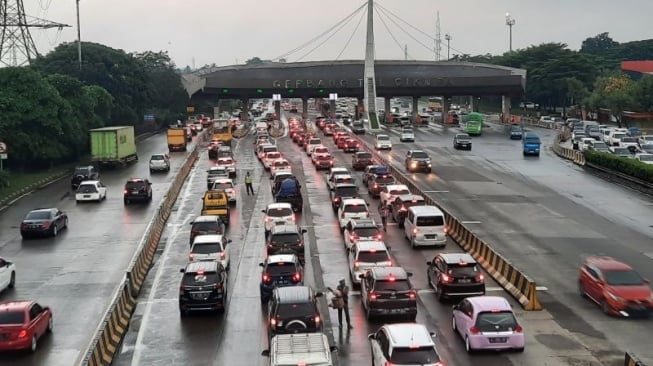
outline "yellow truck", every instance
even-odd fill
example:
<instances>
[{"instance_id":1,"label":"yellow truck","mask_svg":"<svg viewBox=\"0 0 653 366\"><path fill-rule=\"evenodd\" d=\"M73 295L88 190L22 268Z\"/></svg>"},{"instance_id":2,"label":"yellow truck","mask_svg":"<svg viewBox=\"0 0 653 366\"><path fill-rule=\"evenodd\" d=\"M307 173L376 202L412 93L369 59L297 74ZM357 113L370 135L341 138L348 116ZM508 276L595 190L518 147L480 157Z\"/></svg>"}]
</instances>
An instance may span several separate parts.
<instances>
[{"instance_id":1,"label":"yellow truck","mask_svg":"<svg viewBox=\"0 0 653 366\"><path fill-rule=\"evenodd\" d=\"M180 128L174 127L170 127L167 131L167 138L168 148L170 152L175 151L187 151L187 146L186 129L181 127Z\"/></svg>"},{"instance_id":2,"label":"yellow truck","mask_svg":"<svg viewBox=\"0 0 653 366\"><path fill-rule=\"evenodd\" d=\"M232 135L231 121L228 119L214 119L214 126L212 138L216 139L221 141L227 145L231 145Z\"/></svg>"},{"instance_id":3,"label":"yellow truck","mask_svg":"<svg viewBox=\"0 0 653 366\"><path fill-rule=\"evenodd\" d=\"M225 225L229 225L230 211L228 197L224 190L207 190L202 198L203 202L201 216L210 215L220 216Z\"/></svg>"}]
</instances>

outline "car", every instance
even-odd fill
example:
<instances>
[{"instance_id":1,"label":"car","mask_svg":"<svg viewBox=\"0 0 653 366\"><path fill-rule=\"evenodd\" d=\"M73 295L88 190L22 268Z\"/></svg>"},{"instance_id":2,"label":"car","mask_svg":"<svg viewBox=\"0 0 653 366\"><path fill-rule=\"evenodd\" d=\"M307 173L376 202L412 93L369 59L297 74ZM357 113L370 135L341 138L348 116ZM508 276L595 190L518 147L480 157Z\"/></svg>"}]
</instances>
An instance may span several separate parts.
<instances>
[{"instance_id":1,"label":"car","mask_svg":"<svg viewBox=\"0 0 653 366\"><path fill-rule=\"evenodd\" d=\"M270 181L271 191L272 195L275 196L278 189L280 185L284 180L288 178L292 178L296 179L292 173L293 172L287 171L282 171L284 170L277 172L273 172L270 178L271 182Z\"/></svg>"},{"instance_id":2,"label":"car","mask_svg":"<svg viewBox=\"0 0 653 366\"><path fill-rule=\"evenodd\" d=\"M75 195L75 199L76 203L88 201L94 201L99 202L106 199L107 193L107 187L101 182L97 180L91 181L84 181L80 183L76 191Z\"/></svg>"},{"instance_id":3,"label":"car","mask_svg":"<svg viewBox=\"0 0 653 366\"><path fill-rule=\"evenodd\" d=\"M260 288L260 299L262 304L267 304L272 294L274 288L290 286L304 286L304 271L299 259L295 254L281 254L279 255L272 255L267 257L264 262L258 263L262 270Z\"/></svg>"},{"instance_id":4,"label":"car","mask_svg":"<svg viewBox=\"0 0 653 366\"><path fill-rule=\"evenodd\" d=\"M645 164L649 165L653 165L653 154L649 153L638 153L636 154L635 155L635 160L637 160Z\"/></svg>"},{"instance_id":5,"label":"car","mask_svg":"<svg viewBox=\"0 0 653 366\"><path fill-rule=\"evenodd\" d=\"M377 198L379 197L382 190L385 186L396 184L394 177L389 174L380 174L374 175L368 179L368 192L372 197Z\"/></svg>"},{"instance_id":6,"label":"car","mask_svg":"<svg viewBox=\"0 0 653 366\"><path fill-rule=\"evenodd\" d=\"M267 237L270 232L274 226L279 225L290 225L295 224L296 220L294 212L290 203L271 203L267 205L266 209L262 210L264 214L264 220L265 236Z\"/></svg>"},{"instance_id":7,"label":"car","mask_svg":"<svg viewBox=\"0 0 653 366\"><path fill-rule=\"evenodd\" d=\"M269 152L265 153L265 154L261 160L266 170L270 170L273 161L280 159L284 158L283 157L281 153L277 151L271 151L273 152Z\"/></svg>"},{"instance_id":8,"label":"car","mask_svg":"<svg viewBox=\"0 0 653 366\"><path fill-rule=\"evenodd\" d=\"M4 258L0 258L0 292L4 291L7 289L11 289L15 287L16 275L16 265L12 262Z\"/></svg>"},{"instance_id":9,"label":"car","mask_svg":"<svg viewBox=\"0 0 653 366\"><path fill-rule=\"evenodd\" d=\"M381 205L389 205L397 196L409 194L411 193L409 189L406 185L400 184L393 184L391 185L387 185L381 190L379 195L380 197Z\"/></svg>"},{"instance_id":10,"label":"car","mask_svg":"<svg viewBox=\"0 0 653 366\"><path fill-rule=\"evenodd\" d=\"M207 176L207 189L211 189L211 188L216 180L223 179L229 179L229 172L228 172L226 167L222 166L214 166L212 167L211 167L206 171L208 175Z\"/></svg>"},{"instance_id":11,"label":"car","mask_svg":"<svg viewBox=\"0 0 653 366\"><path fill-rule=\"evenodd\" d=\"M346 183L353 184L356 182L356 178L353 176L349 174L335 174L333 178L333 186L335 187L336 185Z\"/></svg>"},{"instance_id":12,"label":"car","mask_svg":"<svg viewBox=\"0 0 653 366\"><path fill-rule=\"evenodd\" d=\"M352 133L357 134L365 134L365 127L363 122L361 121L354 121L351 126Z\"/></svg>"},{"instance_id":13,"label":"car","mask_svg":"<svg viewBox=\"0 0 653 366\"><path fill-rule=\"evenodd\" d=\"M650 143L646 144L640 145L640 151L646 153L653 153L653 143Z\"/></svg>"},{"instance_id":14,"label":"car","mask_svg":"<svg viewBox=\"0 0 653 366\"><path fill-rule=\"evenodd\" d=\"M372 361L372 366L402 365L444 366L445 362L441 358L433 341L434 333L428 331L424 325L416 323L394 323L392 324L385 324L379 328L376 332L368 335L371 347Z\"/></svg>"},{"instance_id":15,"label":"car","mask_svg":"<svg viewBox=\"0 0 653 366\"><path fill-rule=\"evenodd\" d=\"M400 133L400 141L403 142L414 142L415 140L415 136L412 128L407 127L402 129Z\"/></svg>"},{"instance_id":16,"label":"car","mask_svg":"<svg viewBox=\"0 0 653 366\"><path fill-rule=\"evenodd\" d=\"M373 164L366 166L363 170L362 178L362 182L366 187L369 186L369 181L376 175L390 174L388 169L386 166L374 164Z\"/></svg>"},{"instance_id":17,"label":"car","mask_svg":"<svg viewBox=\"0 0 653 366\"><path fill-rule=\"evenodd\" d=\"M377 134L375 140L375 145L374 145L376 150L382 150L386 149L388 150L392 150L392 145L391 141L390 136L383 134Z\"/></svg>"},{"instance_id":18,"label":"car","mask_svg":"<svg viewBox=\"0 0 653 366\"><path fill-rule=\"evenodd\" d=\"M129 204L135 201L148 202L152 201L152 183L148 179L144 178L132 178L126 182L123 193L123 200L125 205Z\"/></svg>"},{"instance_id":19,"label":"car","mask_svg":"<svg viewBox=\"0 0 653 366\"><path fill-rule=\"evenodd\" d=\"M340 230L343 231L349 220L354 219L365 219L371 217L366 201L362 199L358 198L349 198L340 200L340 205L338 206L337 215L339 222Z\"/></svg>"},{"instance_id":20,"label":"car","mask_svg":"<svg viewBox=\"0 0 653 366\"><path fill-rule=\"evenodd\" d=\"M179 271L183 274L179 289L179 310L181 316L186 316L192 311L209 311L224 312L227 305L228 274L225 268L217 261L199 261L187 263L185 267Z\"/></svg>"},{"instance_id":21,"label":"car","mask_svg":"<svg viewBox=\"0 0 653 366\"><path fill-rule=\"evenodd\" d=\"M524 352L525 340L524 330L517 320L510 304L505 298L498 296L472 296L464 299L453 307L452 326L455 332L462 338L467 352L472 353L478 350L513 350L519 352Z\"/></svg>"},{"instance_id":22,"label":"car","mask_svg":"<svg viewBox=\"0 0 653 366\"><path fill-rule=\"evenodd\" d=\"M415 206L423 206L427 204L423 196L419 195L409 194L404 194L396 197L389 203L390 209L390 213L393 219L398 225L401 228L403 228L405 218L407 215L409 208Z\"/></svg>"},{"instance_id":23,"label":"car","mask_svg":"<svg viewBox=\"0 0 653 366\"><path fill-rule=\"evenodd\" d=\"M346 141L349 139L351 139L351 136L345 133L341 134L339 134L337 139L335 139L335 144L338 149L340 149L344 150L346 146Z\"/></svg>"},{"instance_id":24,"label":"car","mask_svg":"<svg viewBox=\"0 0 653 366\"><path fill-rule=\"evenodd\" d=\"M638 316L648 316L653 310L653 295L649 285L650 281L644 278L629 265L612 257L604 256L590 256L585 259L580 268L578 279L578 289L580 296L588 298L598 304L603 312L608 315L627 317Z\"/></svg>"},{"instance_id":25,"label":"car","mask_svg":"<svg viewBox=\"0 0 653 366\"><path fill-rule=\"evenodd\" d=\"M284 225L276 225L272 227L266 241L266 251L267 255L282 254L293 254L297 255L301 262L304 263L305 255L305 250L303 234L308 231L295 224L286 224Z\"/></svg>"},{"instance_id":26,"label":"car","mask_svg":"<svg viewBox=\"0 0 653 366\"><path fill-rule=\"evenodd\" d=\"M460 134L455 134L453 140L453 145L454 149L464 149L471 150L472 148L472 140L470 136L468 134L464 133L458 133Z\"/></svg>"},{"instance_id":27,"label":"car","mask_svg":"<svg viewBox=\"0 0 653 366\"><path fill-rule=\"evenodd\" d=\"M235 184L233 183L232 179L226 178L221 178L214 180L212 185L209 190L215 191L216 190L223 190L227 194L228 200L230 204L236 204L237 200L237 193L235 188Z\"/></svg>"},{"instance_id":28,"label":"car","mask_svg":"<svg viewBox=\"0 0 653 366\"><path fill-rule=\"evenodd\" d=\"M524 156L529 155L534 155L539 156L542 143L540 137L536 133L528 132L524 134L522 141L522 152Z\"/></svg>"},{"instance_id":29,"label":"car","mask_svg":"<svg viewBox=\"0 0 653 366\"><path fill-rule=\"evenodd\" d=\"M514 139L516 139L521 140L523 136L523 130L521 126L517 125L512 125L510 126L509 135L511 140Z\"/></svg>"},{"instance_id":30,"label":"car","mask_svg":"<svg viewBox=\"0 0 653 366\"><path fill-rule=\"evenodd\" d=\"M620 157L629 158L633 158L634 156L633 152L627 148L625 147L613 146L609 146L609 150L612 154L617 156Z\"/></svg>"},{"instance_id":31,"label":"car","mask_svg":"<svg viewBox=\"0 0 653 366\"><path fill-rule=\"evenodd\" d=\"M583 139L582 137L578 144L578 149L581 151L588 151L590 146L593 146L594 143L597 142L594 138L588 137L584 137Z\"/></svg>"},{"instance_id":32,"label":"car","mask_svg":"<svg viewBox=\"0 0 653 366\"><path fill-rule=\"evenodd\" d=\"M305 139L304 147L306 152L308 156L310 156L314 147L318 145L322 145L322 142L320 138L315 137L311 137L306 140Z\"/></svg>"},{"instance_id":33,"label":"car","mask_svg":"<svg viewBox=\"0 0 653 366\"><path fill-rule=\"evenodd\" d=\"M36 352L38 343L44 335L52 333L53 329L53 320L52 310L47 306L43 306L34 301L26 300L10 300L0 302L0 334L4 335L0 339L0 351L19 350L27 350L30 352Z\"/></svg>"},{"instance_id":34,"label":"car","mask_svg":"<svg viewBox=\"0 0 653 366\"><path fill-rule=\"evenodd\" d=\"M149 163L149 169L151 173L158 171L162 171L169 172L170 170L170 159L168 155L164 153L155 154L151 155Z\"/></svg>"},{"instance_id":35,"label":"car","mask_svg":"<svg viewBox=\"0 0 653 366\"><path fill-rule=\"evenodd\" d=\"M365 169L368 166L374 164L373 155L369 152L360 152L360 151L355 153L352 157L352 168L357 171Z\"/></svg>"},{"instance_id":36,"label":"car","mask_svg":"<svg viewBox=\"0 0 653 366\"><path fill-rule=\"evenodd\" d=\"M237 176L236 167L236 162L232 157L228 156L224 156L222 157L218 157L216 162L216 166L221 167L225 167L228 174L229 178L233 178Z\"/></svg>"},{"instance_id":37,"label":"car","mask_svg":"<svg viewBox=\"0 0 653 366\"><path fill-rule=\"evenodd\" d=\"M230 259L228 245L233 240L227 239L224 235L216 234L211 235L198 235L194 237L190 250L189 257L189 262L200 261L218 261L226 270L230 270Z\"/></svg>"},{"instance_id":38,"label":"car","mask_svg":"<svg viewBox=\"0 0 653 366\"><path fill-rule=\"evenodd\" d=\"M308 333L321 332L323 328L323 320L319 310L317 299L323 296L323 292L318 292L307 286L289 286L274 288L268 304L268 340L278 334Z\"/></svg>"},{"instance_id":39,"label":"car","mask_svg":"<svg viewBox=\"0 0 653 366\"><path fill-rule=\"evenodd\" d=\"M636 151L639 149L639 145L637 141L634 137L629 136L625 136L621 138L619 145L620 147L624 147L628 148L632 151Z\"/></svg>"},{"instance_id":40,"label":"car","mask_svg":"<svg viewBox=\"0 0 653 366\"><path fill-rule=\"evenodd\" d=\"M98 169L91 165L85 166L77 166L74 171L71 178L71 189L76 189L82 181L95 180L99 180L99 174Z\"/></svg>"},{"instance_id":41,"label":"car","mask_svg":"<svg viewBox=\"0 0 653 366\"><path fill-rule=\"evenodd\" d=\"M273 161L270 165L270 171L271 175L273 175L278 172L282 171L286 171L291 172L292 170L291 165L289 161L283 158L279 159L277 159Z\"/></svg>"},{"instance_id":42,"label":"car","mask_svg":"<svg viewBox=\"0 0 653 366\"><path fill-rule=\"evenodd\" d=\"M319 154L314 153L313 156L313 161L315 165L316 170L330 169L330 168L334 166L335 160L334 162L334 158L331 154L327 153L323 153Z\"/></svg>"},{"instance_id":43,"label":"car","mask_svg":"<svg viewBox=\"0 0 653 366\"><path fill-rule=\"evenodd\" d=\"M373 317L386 316L406 316L408 321L415 321L417 314L417 291L413 287L408 278L413 274L400 267L373 267L360 275L361 283L361 301L367 320Z\"/></svg>"},{"instance_id":44,"label":"car","mask_svg":"<svg viewBox=\"0 0 653 366\"><path fill-rule=\"evenodd\" d=\"M427 262L427 278L430 286L435 289L436 296L441 301L446 298L477 296L485 295L485 278L478 265L472 256L466 253L438 253L432 260Z\"/></svg>"},{"instance_id":45,"label":"car","mask_svg":"<svg viewBox=\"0 0 653 366\"><path fill-rule=\"evenodd\" d=\"M20 231L22 238L26 239L35 236L57 236L60 231L68 227L68 215L63 211L57 208L40 208L31 211L25 216L20 225Z\"/></svg>"},{"instance_id":46,"label":"car","mask_svg":"<svg viewBox=\"0 0 653 366\"><path fill-rule=\"evenodd\" d=\"M349 250L356 243L360 241L382 240L383 235L379 227L372 218L367 219L358 219L350 220L346 226L343 233L345 249Z\"/></svg>"},{"instance_id":47,"label":"car","mask_svg":"<svg viewBox=\"0 0 653 366\"><path fill-rule=\"evenodd\" d=\"M225 225L219 216L213 215L197 216L190 224L191 226L189 244L192 245L194 238L199 235L225 235Z\"/></svg>"},{"instance_id":48,"label":"car","mask_svg":"<svg viewBox=\"0 0 653 366\"><path fill-rule=\"evenodd\" d=\"M354 198L359 197L357 185L352 182L344 182L342 183L337 183L329 190L333 211L337 212L340 203L343 199ZM338 175L334 177L336 179L339 177L348 177L345 175Z\"/></svg>"},{"instance_id":49,"label":"car","mask_svg":"<svg viewBox=\"0 0 653 366\"><path fill-rule=\"evenodd\" d=\"M360 275L364 273L367 269L374 267L383 267L392 266L393 262L389 253L389 248L382 240L367 240L363 241L358 241L352 245L348 252L349 272L353 287L358 288L361 282Z\"/></svg>"},{"instance_id":50,"label":"car","mask_svg":"<svg viewBox=\"0 0 653 366\"><path fill-rule=\"evenodd\" d=\"M604 152L609 153L610 151L608 146L605 142L599 141L588 141L587 148L587 150L592 151Z\"/></svg>"},{"instance_id":51,"label":"car","mask_svg":"<svg viewBox=\"0 0 653 366\"><path fill-rule=\"evenodd\" d=\"M263 159L267 153L272 152L278 152L278 148L276 145L268 144L270 143L266 143L258 146L256 152L257 150L257 156L262 163Z\"/></svg>"},{"instance_id":52,"label":"car","mask_svg":"<svg viewBox=\"0 0 653 366\"><path fill-rule=\"evenodd\" d=\"M330 151L328 147L323 145L316 145L312 147L311 152L311 157L313 158L314 155L329 154L330 154ZM315 163L315 160L313 160L313 163Z\"/></svg>"},{"instance_id":53,"label":"car","mask_svg":"<svg viewBox=\"0 0 653 366\"><path fill-rule=\"evenodd\" d=\"M355 139L351 138L347 138L344 143L343 151L346 153L354 153L359 151L360 146L359 142Z\"/></svg>"},{"instance_id":54,"label":"car","mask_svg":"<svg viewBox=\"0 0 653 366\"><path fill-rule=\"evenodd\" d=\"M416 171L420 171L424 172L429 173L431 172L432 164L430 156L425 151L421 150L408 150L405 159L405 167L408 172Z\"/></svg>"},{"instance_id":55,"label":"car","mask_svg":"<svg viewBox=\"0 0 653 366\"><path fill-rule=\"evenodd\" d=\"M640 135L637 140L639 146L653 144L653 135Z\"/></svg>"},{"instance_id":56,"label":"car","mask_svg":"<svg viewBox=\"0 0 653 366\"><path fill-rule=\"evenodd\" d=\"M330 190L333 187L335 183L335 177L339 175L345 175L352 176L352 175L348 168L339 166L335 166L330 168L328 173L326 173L327 179L327 184Z\"/></svg>"}]
</instances>

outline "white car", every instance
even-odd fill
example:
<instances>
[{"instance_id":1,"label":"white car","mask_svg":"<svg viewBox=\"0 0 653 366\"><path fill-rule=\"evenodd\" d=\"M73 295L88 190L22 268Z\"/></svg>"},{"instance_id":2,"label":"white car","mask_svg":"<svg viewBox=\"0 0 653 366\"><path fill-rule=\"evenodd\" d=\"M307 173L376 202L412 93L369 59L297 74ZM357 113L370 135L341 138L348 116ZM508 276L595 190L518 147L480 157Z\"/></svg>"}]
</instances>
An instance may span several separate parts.
<instances>
[{"instance_id":1,"label":"white car","mask_svg":"<svg viewBox=\"0 0 653 366\"><path fill-rule=\"evenodd\" d=\"M273 176L274 175L279 172L283 171L292 172L291 165L289 161L285 159L281 158L282 159L277 159L272 162L270 166L270 172Z\"/></svg>"},{"instance_id":2,"label":"white car","mask_svg":"<svg viewBox=\"0 0 653 366\"><path fill-rule=\"evenodd\" d=\"M307 140L305 143L305 150L308 156L309 155L310 156L312 152L313 147L318 145L322 145L322 142L320 138L313 137L308 139Z\"/></svg>"},{"instance_id":3,"label":"white car","mask_svg":"<svg viewBox=\"0 0 653 366\"><path fill-rule=\"evenodd\" d=\"M150 173L157 171L166 171L166 172L170 171L170 159L168 154L163 153L159 154L153 154L150 159L149 163L149 167Z\"/></svg>"},{"instance_id":4,"label":"white car","mask_svg":"<svg viewBox=\"0 0 653 366\"><path fill-rule=\"evenodd\" d=\"M358 198L351 198L349 199L343 199L340 204L338 208L338 216L339 224L341 231L342 231L350 220L355 219L366 219L371 217L366 201L362 199Z\"/></svg>"},{"instance_id":5,"label":"white car","mask_svg":"<svg viewBox=\"0 0 653 366\"><path fill-rule=\"evenodd\" d=\"M14 263L7 260L3 258L0 258L0 292L1 292L8 288L14 288L15 284L16 276L16 268Z\"/></svg>"},{"instance_id":6,"label":"white car","mask_svg":"<svg viewBox=\"0 0 653 366\"><path fill-rule=\"evenodd\" d=\"M378 134L380 135L376 135L375 148L376 150L380 150L385 149L390 150L392 149L392 145L391 141L390 136L383 134Z\"/></svg>"},{"instance_id":7,"label":"white car","mask_svg":"<svg viewBox=\"0 0 653 366\"><path fill-rule=\"evenodd\" d=\"M647 153L637 153L639 154L635 154L635 159L645 164L649 165L653 165L653 154Z\"/></svg>"},{"instance_id":8,"label":"white car","mask_svg":"<svg viewBox=\"0 0 653 366\"><path fill-rule=\"evenodd\" d=\"M213 190L224 190L227 196L230 203L235 203L237 200L237 194L234 183L231 179L227 178L221 178L214 180L212 185L210 189Z\"/></svg>"},{"instance_id":9,"label":"white car","mask_svg":"<svg viewBox=\"0 0 653 366\"><path fill-rule=\"evenodd\" d=\"M311 156L315 154L330 154L330 151L328 147L323 145L316 145L311 151Z\"/></svg>"},{"instance_id":10,"label":"white car","mask_svg":"<svg viewBox=\"0 0 653 366\"><path fill-rule=\"evenodd\" d=\"M292 207L291 203L272 203L268 205L266 209L261 211L265 214L264 219L265 233L266 237L271 231L274 226L279 225L290 225L295 224L296 219Z\"/></svg>"},{"instance_id":11,"label":"white car","mask_svg":"<svg viewBox=\"0 0 653 366\"><path fill-rule=\"evenodd\" d=\"M584 151L588 150L590 146L593 146L593 144L596 140L593 138L585 137L580 139L578 146L580 151Z\"/></svg>"},{"instance_id":12,"label":"white car","mask_svg":"<svg viewBox=\"0 0 653 366\"><path fill-rule=\"evenodd\" d=\"M400 141L403 142L407 141L414 142L415 140L415 136L413 130L410 128L403 128L401 131L400 137Z\"/></svg>"},{"instance_id":13,"label":"white car","mask_svg":"<svg viewBox=\"0 0 653 366\"><path fill-rule=\"evenodd\" d=\"M635 151L639 149L639 145L637 141L638 140L633 137L628 136L622 137L619 143L619 146L622 147L630 148L631 147L635 149Z\"/></svg>"},{"instance_id":14,"label":"white car","mask_svg":"<svg viewBox=\"0 0 653 366\"><path fill-rule=\"evenodd\" d=\"M106 199L107 192L107 188L102 182L98 181L82 181L78 187L75 194L75 198L76 202L93 201L100 201Z\"/></svg>"},{"instance_id":15,"label":"white car","mask_svg":"<svg viewBox=\"0 0 653 366\"><path fill-rule=\"evenodd\" d=\"M270 170L272 162L278 159L279 159L283 158L281 153L277 151L272 151L274 152L269 152L264 155L262 159L263 164L266 170Z\"/></svg>"},{"instance_id":16,"label":"white car","mask_svg":"<svg viewBox=\"0 0 653 366\"><path fill-rule=\"evenodd\" d=\"M436 366L442 366L446 363L441 360L433 340L435 334L428 331L424 325L415 323L397 323L383 325L377 332L368 336L371 345L372 363L373 366L389 365L407 365L401 360L410 360L410 365Z\"/></svg>"},{"instance_id":17,"label":"white car","mask_svg":"<svg viewBox=\"0 0 653 366\"><path fill-rule=\"evenodd\" d=\"M227 239L222 235L198 235L193 239L193 243L191 246L189 257L189 261L219 261L226 270L230 269L230 259L227 244L233 242Z\"/></svg>"},{"instance_id":18,"label":"white car","mask_svg":"<svg viewBox=\"0 0 653 366\"><path fill-rule=\"evenodd\" d=\"M207 189L210 189L215 181L219 179L229 179L229 174L226 168L227 167L219 166L213 166L215 167L210 167L207 171L208 174L207 179Z\"/></svg>"},{"instance_id":19,"label":"white car","mask_svg":"<svg viewBox=\"0 0 653 366\"><path fill-rule=\"evenodd\" d=\"M358 241L352 245L348 255L350 277L353 285L357 288L360 283L360 275L364 273L368 269L374 267L385 267L393 265L387 246L383 241L377 240L371 240L369 241Z\"/></svg>"},{"instance_id":20,"label":"white car","mask_svg":"<svg viewBox=\"0 0 653 366\"><path fill-rule=\"evenodd\" d=\"M342 174L345 175L350 175L351 177L351 173L348 168L342 167L332 167L327 174L327 185L328 185L330 189L332 189L335 183L335 177Z\"/></svg>"},{"instance_id":21,"label":"white car","mask_svg":"<svg viewBox=\"0 0 653 366\"><path fill-rule=\"evenodd\" d=\"M402 184L391 184L393 185L388 185L382 189L379 195L381 203L386 205L394 201L396 197L407 194L411 194L411 193L407 186Z\"/></svg>"},{"instance_id":22,"label":"white car","mask_svg":"<svg viewBox=\"0 0 653 366\"><path fill-rule=\"evenodd\" d=\"M231 157L219 157L216 162L216 166L223 167L225 167L230 177L235 177L236 175L236 161Z\"/></svg>"},{"instance_id":23,"label":"white car","mask_svg":"<svg viewBox=\"0 0 653 366\"><path fill-rule=\"evenodd\" d=\"M653 144L653 135L640 135L638 139L638 143L640 146L645 145Z\"/></svg>"}]
</instances>

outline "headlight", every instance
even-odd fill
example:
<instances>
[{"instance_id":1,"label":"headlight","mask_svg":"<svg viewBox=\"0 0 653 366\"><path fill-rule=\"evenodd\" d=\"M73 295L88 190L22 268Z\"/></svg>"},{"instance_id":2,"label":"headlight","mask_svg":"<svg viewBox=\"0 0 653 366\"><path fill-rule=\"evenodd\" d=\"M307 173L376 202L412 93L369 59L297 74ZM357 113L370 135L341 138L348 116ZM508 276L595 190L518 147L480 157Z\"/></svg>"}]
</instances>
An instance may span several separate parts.
<instances>
[{"instance_id":1,"label":"headlight","mask_svg":"<svg viewBox=\"0 0 653 366\"><path fill-rule=\"evenodd\" d=\"M607 292L607 295L612 299L615 301L620 303L625 302L625 299L624 299L609 292Z\"/></svg>"}]
</instances>

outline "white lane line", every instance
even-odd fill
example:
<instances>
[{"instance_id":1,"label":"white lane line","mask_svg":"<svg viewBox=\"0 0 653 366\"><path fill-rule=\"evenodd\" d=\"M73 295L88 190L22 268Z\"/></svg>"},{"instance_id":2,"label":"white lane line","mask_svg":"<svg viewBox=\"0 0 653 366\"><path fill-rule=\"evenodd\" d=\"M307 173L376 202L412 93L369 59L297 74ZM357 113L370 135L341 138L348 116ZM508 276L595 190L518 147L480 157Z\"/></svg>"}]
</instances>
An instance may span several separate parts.
<instances>
[{"instance_id":1,"label":"white lane line","mask_svg":"<svg viewBox=\"0 0 653 366\"><path fill-rule=\"evenodd\" d=\"M486 292L501 292L506 291L501 287L494 286L490 287L486 287ZM418 294L431 294L435 293L435 289L423 289L417 290ZM350 291L349 294L353 296L360 296L362 292L358 291ZM543 286L537 286L536 289L538 291L548 291L548 288Z\"/></svg>"},{"instance_id":2,"label":"white lane line","mask_svg":"<svg viewBox=\"0 0 653 366\"><path fill-rule=\"evenodd\" d=\"M481 224L481 221L461 221L462 224Z\"/></svg>"},{"instance_id":3,"label":"white lane line","mask_svg":"<svg viewBox=\"0 0 653 366\"><path fill-rule=\"evenodd\" d=\"M425 191L421 191L424 193L449 193L449 191L447 190L429 190Z\"/></svg>"}]
</instances>

